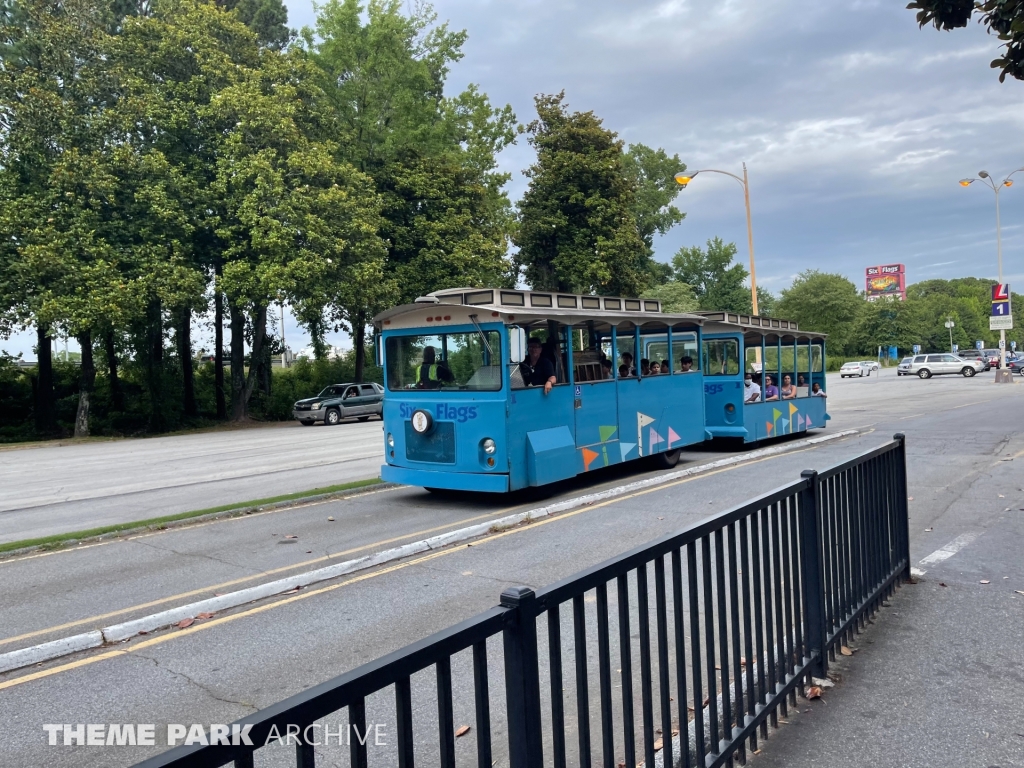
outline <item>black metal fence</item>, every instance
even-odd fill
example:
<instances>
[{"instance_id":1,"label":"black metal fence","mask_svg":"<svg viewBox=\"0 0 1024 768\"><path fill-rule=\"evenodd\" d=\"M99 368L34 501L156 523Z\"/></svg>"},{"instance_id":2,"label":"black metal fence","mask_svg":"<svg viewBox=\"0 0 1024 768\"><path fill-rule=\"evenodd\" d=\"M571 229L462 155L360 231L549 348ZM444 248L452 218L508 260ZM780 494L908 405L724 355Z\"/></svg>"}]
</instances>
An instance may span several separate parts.
<instances>
[{"instance_id":1,"label":"black metal fence","mask_svg":"<svg viewBox=\"0 0 1024 768\"><path fill-rule=\"evenodd\" d=\"M676 534L669 535L536 592L523 587L505 591L497 607L237 722L252 743L180 747L141 763L139 768L263 765L263 754L273 752L275 764L286 754L264 745L288 743L295 755L286 762L305 768L318 764L317 722L346 709L348 762L352 767L474 764L486 768L499 760L515 768L616 765L720 766L742 759L794 705L807 677L823 677L838 647L848 642L909 571L905 442L902 434L893 441L824 472L806 471L800 480ZM371 697L376 712L387 710L396 734L386 747L368 740L367 707ZM474 713L472 733L461 740L456 737L455 707ZM414 692L435 703L414 708ZM345 763L333 751L330 764Z\"/></svg>"}]
</instances>

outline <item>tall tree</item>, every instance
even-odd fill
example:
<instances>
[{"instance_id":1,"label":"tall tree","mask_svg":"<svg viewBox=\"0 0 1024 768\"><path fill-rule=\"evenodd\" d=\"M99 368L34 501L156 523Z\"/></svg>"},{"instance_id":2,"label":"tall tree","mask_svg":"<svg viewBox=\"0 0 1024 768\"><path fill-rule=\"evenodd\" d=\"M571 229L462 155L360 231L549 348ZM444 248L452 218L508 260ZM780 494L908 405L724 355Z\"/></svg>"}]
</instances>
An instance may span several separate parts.
<instances>
[{"instance_id":1,"label":"tall tree","mask_svg":"<svg viewBox=\"0 0 1024 768\"><path fill-rule=\"evenodd\" d=\"M1003 43L1004 52L991 62L991 67L1000 70L999 80L1003 83L1008 75L1016 79L1024 79L1024 0L915 0L907 5L908 9L917 10L916 18L921 27L931 23L937 29L947 31L967 26L973 15L977 14L981 23Z\"/></svg>"},{"instance_id":2,"label":"tall tree","mask_svg":"<svg viewBox=\"0 0 1024 768\"><path fill-rule=\"evenodd\" d=\"M692 286L701 309L737 312L751 312L750 289L743 285L748 273L741 263L733 263L737 251L734 243L725 243L718 237L707 241L706 248L695 246L681 248L673 258L672 264L676 280Z\"/></svg>"},{"instance_id":3,"label":"tall tree","mask_svg":"<svg viewBox=\"0 0 1024 768\"><path fill-rule=\"evenodd\" d=\"M464 285L505 284L514 279L507 254L512 223L511 206L503 188L509 177L497 171L497 154L516 138L516 118L509 107L496 108L472 85L453 98L443 95L451 64L461 59L466 33L440 25L430 4L418 3L408 10L400 0L371 0L364 6L356 0L333 0L318 8L316 32L305 30L305 44L323 73L322 84L340 125L339 156L373 179L383 204L379 236L388 249L384 277L354 291L343 285L336 294L323 296L325 315L311 302L302 310L306 326L315 337L328 324L351 331L356 353L356 378L363 378L365 330L369 318L389 303L410 299L429 291Z\"/></svg>"},{"instance_id":4,"label":"tall tree","mask_svg":"<svg viewBox=\"0 0 1024 768\"><path fill-rule=\"evenodd\" d=\"M520 221L515 240L527 282L536 289L609 294L638 295L651 281L651 269L647 246L639 233L635 212L637 204L635 178L627 171L622 143L593 112L569 112L563 94L536 96L537 119L528 126L529 139L537 153L537 160L525 173L531 182L519 205Z\"/></svg>"},{"instance_id":5,"label":"tall tree","mask_svg":"<svg viewBox=\"0 0 1024 768\"><path fill-rule=\"evenodd\" d=\"M795 321L803 328L828 334L828 343L833 352L842 353L847 350L855 326L864 310L866 303L855 285L843 275L808 270L798 275L790 287L782 291L777 307L779 316Z\"/></svg>"},{"instance_id":6,"label":"tall tree","mask_svg":"<svg viewBox=\"0 0 1024 768\"><path fill-rule=\"evenodd\" d=\"M685 170L686 166L677 155L669 156L662 148L656 150L642 144L631 144L624 156L625 169L634 187L634 199L633 212L639 234L645 245L648 257L651 261L652 283L657 284L668 278L664 264L653 260L655 235L665 235L670 229L684 220L685 214L672 204L682 189L675 179L675 175Z\"/></svg>"}]
</instances>

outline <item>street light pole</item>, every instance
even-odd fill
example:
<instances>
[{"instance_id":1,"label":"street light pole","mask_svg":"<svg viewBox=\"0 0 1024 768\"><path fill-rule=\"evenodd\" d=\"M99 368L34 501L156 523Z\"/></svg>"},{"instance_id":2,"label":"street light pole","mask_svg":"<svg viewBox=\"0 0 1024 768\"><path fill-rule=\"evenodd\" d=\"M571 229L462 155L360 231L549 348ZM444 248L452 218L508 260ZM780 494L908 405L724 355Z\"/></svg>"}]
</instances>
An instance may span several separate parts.
<instances>
[{"instance_id":1,"label":"street light pole","mask_svg":"<svg viewBox=\"0 0 1024 768\"><path fill-rule=\"evenodd\" d=\"M1012 172L1001 182L997 184L987 171L981 170L978 175L981 180L995 192L997 248L998 282L1003 285L1003 278L999 194L1003 188L1013 186L1012 175L1023 170L1024 168L1019 168ZM1000 329L1000 371L1005 371L1006 361L1006 334L1005 329ZM958 183L965 188L978 179L963 179ZM1000 376L997 372L997 382Z\"/></svg>"},{"instance_id":2,"label":"street light pole","mask_svg":"<svg viewBox=\"0 0 1024 768\"><path fill-rule=\"evenodd\" d=\"M950 341L950 347L951 353L954 353L952 335L952 330L955 325L951 317L948 317L944 325L948 329L949 333Z\"/></svg>"},{"instance_id":3,"label":"street light pole","mask_svg":"<svg viewBox=\"0 0 1024 768\"><path fill-rule=\"evenodd\" d=\"M674 178L680 186L684 188L700 173L716 173L728 176L736 180L743 187L746 215L750 268L752 311L754 315L758 315L759 311L757 295L756 275L752 229L751 211L749 193L749 183L747 169L744 161L742 178L735 174L717 169L703 169L691 173L683 172L676 174Z\"/></svg>"}]
</instances>

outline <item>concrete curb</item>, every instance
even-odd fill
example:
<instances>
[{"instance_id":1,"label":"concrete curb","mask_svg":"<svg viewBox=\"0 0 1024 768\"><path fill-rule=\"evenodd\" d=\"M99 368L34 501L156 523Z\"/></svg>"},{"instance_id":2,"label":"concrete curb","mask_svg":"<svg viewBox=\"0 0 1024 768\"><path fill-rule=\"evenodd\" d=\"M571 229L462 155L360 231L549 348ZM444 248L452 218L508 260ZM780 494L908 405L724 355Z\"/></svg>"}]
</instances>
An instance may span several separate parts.
<instances>
[{"instance_id":1,"label":"concrete curb","mask_svg":"<svg viewBox=\"0 0 1024 768\"><path fill-rule=\"evenodd\" d=\"M185 618L193 618L201 613L214 613L347 575L353 572L381 565L420 553L478 537L494 529L505 529L531 520L549 516L712 470L790 451L856 434L859 430L848 430L768 448L672 472L566 500L459 529L383 551L270 582L181 606L110 626L0 655L0 674L106 644L125 641L142 632L152 632L169 627Z\"/></svg>"}]
</instances>

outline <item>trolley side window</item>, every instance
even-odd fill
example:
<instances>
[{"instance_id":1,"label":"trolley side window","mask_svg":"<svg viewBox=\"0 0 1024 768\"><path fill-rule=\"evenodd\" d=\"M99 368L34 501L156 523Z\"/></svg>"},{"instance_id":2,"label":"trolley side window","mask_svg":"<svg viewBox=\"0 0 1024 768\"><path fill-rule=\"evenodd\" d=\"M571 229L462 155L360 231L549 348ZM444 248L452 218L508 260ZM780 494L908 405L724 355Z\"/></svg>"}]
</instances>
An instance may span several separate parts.
<instances>
[{"instance_id":1,"label":"trolley side window","mask_svg":"<svg viewBox=\"0 0 1024 768\"><path fill-rule=\"evenodd\" d=\"M740 371L739 348L737 340L733 339L712 339L703 342L703 367L705 376L730 375L738 375Z\"/></svg>"}]
</instances>

